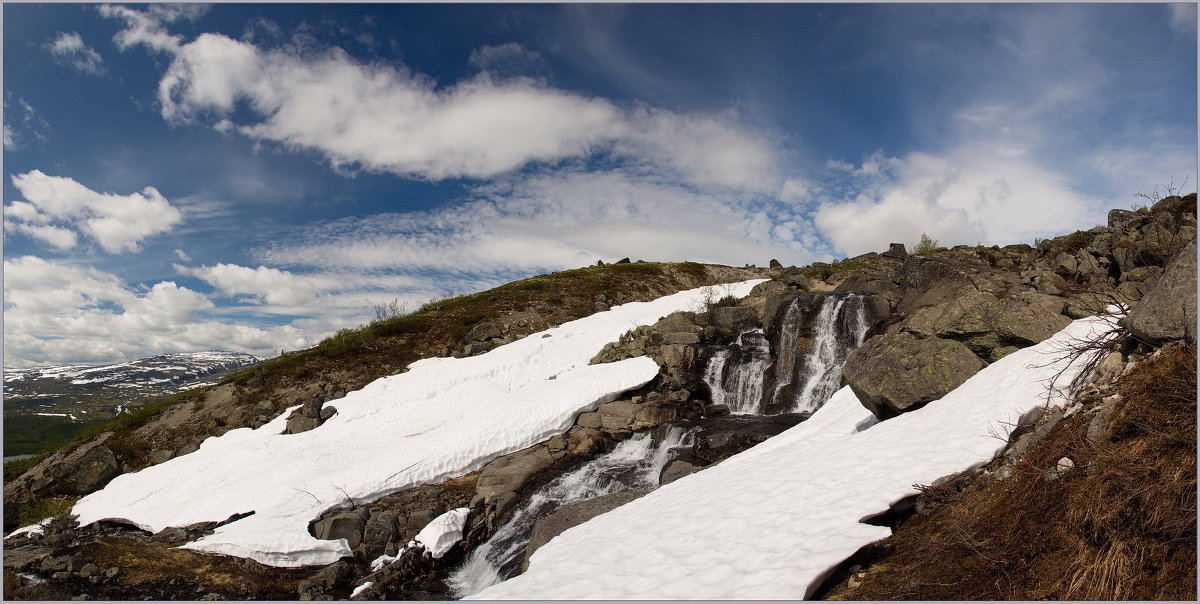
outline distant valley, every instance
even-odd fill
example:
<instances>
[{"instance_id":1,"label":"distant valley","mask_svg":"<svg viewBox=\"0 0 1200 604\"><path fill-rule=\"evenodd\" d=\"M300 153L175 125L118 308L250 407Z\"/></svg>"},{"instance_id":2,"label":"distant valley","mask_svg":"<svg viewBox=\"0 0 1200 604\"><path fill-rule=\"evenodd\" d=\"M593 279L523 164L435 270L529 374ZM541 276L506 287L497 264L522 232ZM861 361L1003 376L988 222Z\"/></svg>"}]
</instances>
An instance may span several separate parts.
<instances>
[{"instance_id":1,"label":"distant valley","mask_svg":"<svg viewBox=\"0 0 1200 604\"><path fill-rule=\"evenodd\" d=\"M123 410L136 407L147 401L197 387L217 383L228 373L261 362L262 357L238 352L210 351L193 353L166 354L128 362L100 365L64 365L27 368L4 368L4 457L36 453L49 444L70 438L90 425L107 421Z\"/></svg>"}]
</instances>

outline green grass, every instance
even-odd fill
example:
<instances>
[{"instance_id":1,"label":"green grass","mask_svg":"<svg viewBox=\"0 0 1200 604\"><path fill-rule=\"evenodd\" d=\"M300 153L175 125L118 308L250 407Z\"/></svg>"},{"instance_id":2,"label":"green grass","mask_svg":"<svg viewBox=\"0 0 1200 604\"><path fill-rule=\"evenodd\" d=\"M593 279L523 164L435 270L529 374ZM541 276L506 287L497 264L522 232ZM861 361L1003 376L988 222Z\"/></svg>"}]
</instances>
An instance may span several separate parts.
<instances>
[{"instance_id":1,"label":"green grass","mask_svg":"<svg viewBox=\"0 0 1200 604\"><path fill-rule=\"evenodd\" d=\"M37 499L21 507L18 518L19 526L27 526L49 518L61 516L70 512L74 502L68 499Z\"/></svg>"}]
</instances>

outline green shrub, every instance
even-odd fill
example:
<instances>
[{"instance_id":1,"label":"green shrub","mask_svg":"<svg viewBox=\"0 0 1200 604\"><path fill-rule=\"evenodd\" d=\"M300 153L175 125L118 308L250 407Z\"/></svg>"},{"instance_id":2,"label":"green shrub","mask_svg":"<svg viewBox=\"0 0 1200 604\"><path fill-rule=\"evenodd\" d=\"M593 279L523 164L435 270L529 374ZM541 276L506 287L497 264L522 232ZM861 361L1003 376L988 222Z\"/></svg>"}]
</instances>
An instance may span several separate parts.
<instances>
[{"instance_id":1,"label":"green shrub","mask_svg":"<svg viewBox=\"0 0 1200 604\"><path fill-rule=\"evenodd\" d=\"M73 502L69 499L34 499L22 506L18 514L18 521L20 526L28 526L46 519L61 516L68 514L73 506Z\"/></svg>"},{"instance_id":2,"label":"green shrub","mask_svg":"<svg viewBox=\"0 0 1200 604\"><path fill-rule=\"evenodd\" d=\"M916 245L913 253L919 255L924 255L932 253L938 250L939 246L938 240L932 239L929 235L922 233L919 241Z\"/></svg>"}]
</instances>

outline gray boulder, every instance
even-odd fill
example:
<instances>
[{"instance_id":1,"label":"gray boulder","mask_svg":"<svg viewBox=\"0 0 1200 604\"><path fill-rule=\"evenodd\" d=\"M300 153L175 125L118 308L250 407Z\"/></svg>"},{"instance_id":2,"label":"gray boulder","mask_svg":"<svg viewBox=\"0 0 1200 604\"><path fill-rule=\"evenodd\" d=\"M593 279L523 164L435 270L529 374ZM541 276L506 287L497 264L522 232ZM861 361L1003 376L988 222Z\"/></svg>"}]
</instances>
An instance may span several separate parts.
<instances>
[{"instance_id":1,"label":"gray boulder","mask_svg":"<svg viewBox=\"0 0 1200 604\"><path fill-rule=\"evenodd\" d=\"M1032 345L1043 341L1068 325L1072 321L1062 314L1067 302L1062 298L1031 292L1023 292L1018 295L980 304L968 309L949 329L939 332L939 336L960 340L979 356L994 361L1015 349Z\"/></svg>"},{"instance_id":2,"label":"gray boulder","mask_svg":"<svg viewBox=\"0 0 1200 604\"><path fill-rule=\"evenodd\" d=\"M1197 282L1196 243L1193 239L1170 263L1156 283L1129 314L1126 320L1128 328L1135 337L1150 343L1157 344L1173 340L1185 339L1190 343L1195 343Z\"/></svg>"},{"instance_id":3,"label":"gray boulder","mask_svg":"<svg viewBox=\"0 0 1200 604\"><path fill-rule=\"evenodd\" d=\"M497 458L483 467L476 484L476 497L481 499L486 503L490 503L501 495L517 491L536 475L551 467L555 460L546 447L539 444L523 450Z\"/></svg>"},{"instance_id":4,"label":"gray boulder","mask_svg":"<svg viewBox=\"0 0 1200 604\"><path fill-rule=\"evenodd\" d=\"M717 328L728 331L741 332L759 326L759 318L754 309L748 306L735 306L731 307L719 307L712 310L712 324Z\"/></svg>"},{"instance_id":5,"label":"gray boulder","mask_svg":"<svg viewBox=\"0 0 1200 604\"><path fill-rule=\"evenodd\" d=\"M902 260L906 259L909 255L904 244L902 243L890 243L888 250L880 254L882 257Z\"/></svg>"},{"instance_id":6,"label":"gray boulder","mask_svg":"<svg viewBox=\"0 0 1200 604\"><path fill-rule=\"evenodd\" d=\"M485 342L490 339L503 337L502 331L496 324L491 321L484 321L473 327L467 334L464 339L465 342Z\"/></svg>"},{"instance_id":7,"label":"gray boulder","mask_svg":"<svg viewBox=\"0 0 1200 604\"><path fill-rule=\"evenodd\" d=\"M669 462L665 465L660 473L659 478L660 486L668 484L685 476L696 472L704 468L705 466L695 464L683 459L677 459Z\"/></svg>"},{"instance_id":8,"label":"gray boulder","mask_svg":"<svg viewBox=\"0 0 1200 604\"><path fill-rule=\"evenodd\" d=\"M617 508L645 495L650 491L624 491L564 504L551 514L538 520L534 525L527 547L525 558L526 562L535 551L566 530L583 523L599 515Z\"/></svg>"},{"instance_id":9,"label":"gray boulder","mask_svg":"<svg viewBox=\"0 0 1200 604\"><path fill-rule=\"evenodd\" d=\"M341 512L316 522L313 527L313 535L318 539L329 540L346 539L350 548L355 548L362 542L363 532L366 522L363 515L370 513L364 510Z\"/></svg>"},{"instance_id":10,"label":"gray boulder","mask_svg":"<svg viewBox=\"0 0 1200 604\"><path fill-rule=\"evenodd\" d=\"M965 381L986 365L963 343L940 338L920 338L910 333L897 333L873 337L849 356L843 368L843 378L851 387L861 403L880 419L888 419L942 397Z\"/></svg>"},{"instance_id":11,"label":"gray boulder","mask_svg":"<svg viewBox=\"0 0 1200 604\"><path fill-rule=\"evenodd\" d=\"M917 308L901 326L901 330L911 332L921 336L931 336L948 330L972 308L998 300L991 294L982 292L970 285L962 285L943 293L941 303L928 303Z\"/></svg>"},{"instance_id":12,"label":"gray boulder","mask_svg":"<svg viewBox=\"0 0 1200 604\"><path fill-rule=\"evenodd\" d=\"M55 466L53 476L57 490L64 494L78 496L87 495L101 488L121 473L120 463L113 451L104 443L112 437L112 433L108 432L95 439L79 447Z\"/></svg>"}]
</instances>

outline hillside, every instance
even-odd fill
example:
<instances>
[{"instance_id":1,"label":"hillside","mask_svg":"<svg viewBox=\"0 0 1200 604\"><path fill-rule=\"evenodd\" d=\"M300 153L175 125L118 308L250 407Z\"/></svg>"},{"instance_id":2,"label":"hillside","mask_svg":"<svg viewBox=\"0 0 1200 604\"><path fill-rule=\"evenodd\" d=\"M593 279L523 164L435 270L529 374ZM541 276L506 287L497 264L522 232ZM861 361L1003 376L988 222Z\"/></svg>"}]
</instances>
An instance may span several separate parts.
<instances>
[{"instance_id":1,"label":"hillside","mask_svg":"<svg viewBox=\"0 0 1200 604\"><path fill-rule=\"evenodd\" d=\"M620 586L616 597L716 597L737 578L762 597L1101 597L1162 597L1194 591L1195 529L1194 406L1195 391L1151 388L1195 362L1195 195L1134 212L1113 210L1107 225L1027 246L893 249L828 264L765 269L638 263L591 267L536 277L477 294L430 303L412 315L381 320L116 420L22 470L6 467L5 514L29 523L73 506L82 528L61 517L34 534L6 537L6 568L29 578L6 581L6 596L20 598L313 598L580 597L578 593L539 591L539 577L563 575L558 562ZM1001 543L979 520L1030 529L1066 503L1092 501L1098 487L1111 516L1084 505L1070 515L1083 524L1018 551L984 549L998 578L1081 539L1071 569L1095 568L1103 561L1119 570L1093 576L1081 571L1037 588L1033 576L1068 576L1047 567L994 591L939 591L941 583L978 587L985 581L946 578L954 569L930 563L966 548ZM829 493L844 492L821 510L805 508L783 484L807 482L805 464L843 457L861 462L829 473ZM629 531L664 551L714 539L731 547L702 546L705 557L669 556L670 564L642 565ZM226 484L247 479L306 506L283 513ZM408 443L444 428L436 458L410 457ZM670 585L655 573L666 572L693 591L654 592ZM1116 302L1133 308L1115 323L1101 318ZM1121 463L1148 451L1159 461L1135 469ZM963 449L952 455L936 448L952 432ZM789 562L774 566L729 570L758 559ZM1131 525L1120 518L1149 513L1153 521ZM1163 489L1134 491L1148 476ZM909 580L914 568L929 568L928 579ZM1104 548L1109 534L1128 550ZM188 490L169 493L174 475ZM813 523L827 509L843 516ZM556 337L580 346L558 350Z\"/></svg>"}]
</instances>

